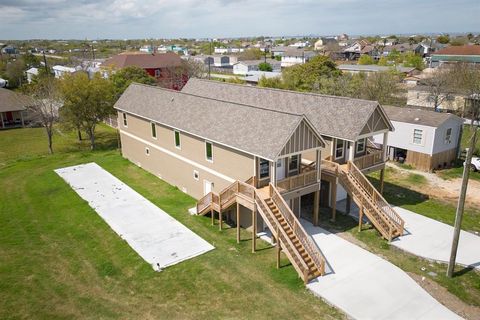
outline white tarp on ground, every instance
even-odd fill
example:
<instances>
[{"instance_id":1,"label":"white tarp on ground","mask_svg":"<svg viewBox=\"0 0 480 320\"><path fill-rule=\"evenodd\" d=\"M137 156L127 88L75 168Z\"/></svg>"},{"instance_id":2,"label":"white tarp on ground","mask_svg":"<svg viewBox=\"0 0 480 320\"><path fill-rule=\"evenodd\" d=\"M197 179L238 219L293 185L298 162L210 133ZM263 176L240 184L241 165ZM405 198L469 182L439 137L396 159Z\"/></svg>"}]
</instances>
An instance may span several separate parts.
<instances>
[{"instance_id":1,"label":"white tarp on ground","mask_svg":"<svg viewBox=\"0 0 480 320\"><path fill-rule=\"evenodd\" d=\"M123 239L145 260L156 270L164 268L199 255L214 249L214 247L183 225L115 177L95 163L90 163L81 165L58 169L54 171L65 180L107 223L119 236Z\"/></svg>"}]
</instances>

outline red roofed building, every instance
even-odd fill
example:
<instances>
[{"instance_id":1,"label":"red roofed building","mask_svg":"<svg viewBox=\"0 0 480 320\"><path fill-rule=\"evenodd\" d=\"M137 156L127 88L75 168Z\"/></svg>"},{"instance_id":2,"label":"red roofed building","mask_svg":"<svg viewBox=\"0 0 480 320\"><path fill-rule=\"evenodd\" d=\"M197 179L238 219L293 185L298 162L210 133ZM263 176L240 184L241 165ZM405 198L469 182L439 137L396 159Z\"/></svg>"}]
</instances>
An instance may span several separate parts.
<instances>
[{"instance_id":1,"label":"red roofed building","mask_svg":"<svg viewBox=\"0 0 480 320\"><path fill-rule=\"evenodd\" d=\"M171 52L161 54L157 53L148 54L140 53L126 53L116 55L106 60L101 67L117 69L132 66L136 66L142 68L150 75L155 78L162 87L176 90L180 90L188 80L188 76L184 70L182 60L179 55Z\"/></svg>"},{"instance_id":2,"label":"red roofed building","mask_svg":"<svg viewBox=\"0 0 480 320\"><path fill-rule=\"evenodd\" d=\"M446 48L437 51L431 55L431 60L430 67L436 67L445 63L453 63L462 62L476 64L480 64L480 45L464 45L462 46L450 46Z\"/></svg>"}]
</instances>

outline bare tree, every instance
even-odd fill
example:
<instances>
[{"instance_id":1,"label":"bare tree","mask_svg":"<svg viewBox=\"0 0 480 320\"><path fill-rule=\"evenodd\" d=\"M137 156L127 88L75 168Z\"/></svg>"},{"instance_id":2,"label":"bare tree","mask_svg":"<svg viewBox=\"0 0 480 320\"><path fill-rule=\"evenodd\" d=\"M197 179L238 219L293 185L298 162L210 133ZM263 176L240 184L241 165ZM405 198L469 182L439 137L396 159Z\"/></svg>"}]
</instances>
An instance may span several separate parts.
<instances>
[{"instance_id":1,"label":"bare tree","mask_svg":"<svg viewBox=\"0 0 480 320\"><path fill-rule=\"evenodd\" d=\"M422 82L427 88L428 92L427 99L428 102L433 102L434 110L437 111L443 102L451 97L452 97L453 89L451 78L451 70L444 68L439 67L437 71L430 77L423 80Z\"/></svg>"},{"instance_id":2,"label":"bare tree","mask_svg":"<svg viewBox=\"0 0 480 320\"><path fill-rule=\"evenodd\" d=\"M56 79L52 77L43 77L29 89L29 96L32 98L31 105L28 109L33 115L34 119L40 123L45 128L48 140L48 145L49 153L53 155L53 138L54 132L53 128L54 124L58 119L59 110L61 103Z\"/></svg>"}]
</instances>

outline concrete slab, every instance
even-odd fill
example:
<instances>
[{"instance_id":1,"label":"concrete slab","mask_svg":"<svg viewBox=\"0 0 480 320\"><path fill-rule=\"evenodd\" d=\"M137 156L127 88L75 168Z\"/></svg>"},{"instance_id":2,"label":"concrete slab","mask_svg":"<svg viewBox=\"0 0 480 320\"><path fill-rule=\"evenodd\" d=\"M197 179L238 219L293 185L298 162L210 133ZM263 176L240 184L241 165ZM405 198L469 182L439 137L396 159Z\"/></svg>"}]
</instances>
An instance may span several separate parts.
<instances>
[{"instance_id":1,"label":"concrete slab","mask_svg":"<svg viewBox=\"0 0 480 320\"><path fill-rule=\"evenodd\" d=\"M58 169L54 171L65 180L104 220L119 236L123 239L146 261L157 271L212 250L214 247L128 186L95 163L89 163L81 165Z\"/></svg>"},{"instance_id":2,"label":"concrete slab","mask_svg":"<svg viewBox=\"0 0 480 320\"><path fill-rule=\"evenodd\" d=\"M302 221L306 230L313 238L326 257L332 272L311 282L306 286L316 295L342 310L351 317L357 319L462 319L460 317L441 304L432 297L402 270L385 260L321 228L317 227L306 221Z\"/></svg>"},{"instance_id":3,"label":"concrete slab","mask_svg":"<svg viewBox=\"0 0 480 320\"><path fill-rule=\"evenodd\" d=\"M405 221L405 231L404 235L394 240L391 244L401 249L411 253L428 259L447 263L449 259L453 235L453 227L438 221L413 212L400 207L393 207ZM458 251L457 254L457 263L462 265L480 269L480 237L469 232L461 231Z\"/></svg>"}]
</instances>

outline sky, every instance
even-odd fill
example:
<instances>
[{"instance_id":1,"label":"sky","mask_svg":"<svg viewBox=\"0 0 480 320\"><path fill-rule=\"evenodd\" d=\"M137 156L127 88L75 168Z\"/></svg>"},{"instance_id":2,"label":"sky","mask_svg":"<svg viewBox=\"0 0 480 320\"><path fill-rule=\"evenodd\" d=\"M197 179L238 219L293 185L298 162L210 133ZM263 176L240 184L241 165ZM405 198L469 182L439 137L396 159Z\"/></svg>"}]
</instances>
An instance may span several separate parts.
<instances>
[{"instance_id":1,"label":"sky","mask_svg":"<svg viewBox=\"0 0 480 320\"><path fill-rule=\"evenodd\" d=\"M352 35L372 35L469 32L480 32L480 0L275 0L0 0L0 39L102 39L106 38L121 39L164 38L216 38L250 36L315 35L334 35L345 33Z\"/></svg>"}]
</instances>

